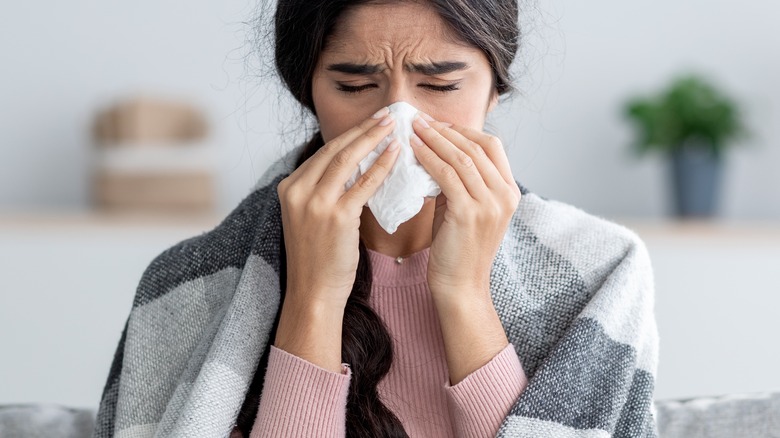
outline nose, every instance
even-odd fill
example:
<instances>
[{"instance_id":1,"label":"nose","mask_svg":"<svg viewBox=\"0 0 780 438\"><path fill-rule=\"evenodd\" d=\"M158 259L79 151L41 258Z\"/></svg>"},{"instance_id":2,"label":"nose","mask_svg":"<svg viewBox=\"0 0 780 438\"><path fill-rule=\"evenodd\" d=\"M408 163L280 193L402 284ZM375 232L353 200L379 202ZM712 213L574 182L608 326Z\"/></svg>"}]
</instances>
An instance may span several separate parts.
<instances>
[{"instance_id":1,"label":"nose","mask_svg":"<svg viewBox=\"0 0 780 438\"><path fill-rule=\"evenodd\" d=\"M414 94L414 90L410 88L409 84L402 78L391 81L391 82L387 90L385 98L385 105L389 105L399 101L404 101L414 106L419 108L418 105L417 98Z\"/></svg>"}]
</instances>

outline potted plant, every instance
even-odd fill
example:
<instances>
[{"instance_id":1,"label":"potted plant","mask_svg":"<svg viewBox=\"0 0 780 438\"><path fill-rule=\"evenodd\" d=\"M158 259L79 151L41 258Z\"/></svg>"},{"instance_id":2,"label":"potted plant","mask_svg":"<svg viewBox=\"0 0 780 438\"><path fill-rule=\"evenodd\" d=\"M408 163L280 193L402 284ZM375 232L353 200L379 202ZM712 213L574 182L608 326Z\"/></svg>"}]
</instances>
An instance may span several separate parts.
<instances>
[{"instance_id":1,"label":"potted plant","mask_svg":"<svg viewBox=\"0 0 780 438\"><path fill-rule=\"evenodd\" d=\"M721 176L726 149L739 138L747 135L739 108L733 100L722 93L702 76L694 73L676 76L667 88L652 96L631 97L623 107L623 114L634 122L636 137L632 147L640 155L655 150L665 154L669 159L675 203L675 212L678 217L703 217L712 216L716 209Z\"/></svg>"}]
</instances>

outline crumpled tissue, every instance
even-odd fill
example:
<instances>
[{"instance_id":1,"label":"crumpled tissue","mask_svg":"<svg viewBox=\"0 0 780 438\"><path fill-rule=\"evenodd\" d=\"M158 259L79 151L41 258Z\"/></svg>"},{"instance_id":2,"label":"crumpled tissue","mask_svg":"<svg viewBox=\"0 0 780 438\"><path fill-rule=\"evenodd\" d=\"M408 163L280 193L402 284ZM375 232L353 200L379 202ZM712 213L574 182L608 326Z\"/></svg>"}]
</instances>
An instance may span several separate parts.
<instances>
[{"instance_id":1,"label":"crumpled tissue","mask_svg":"<svg viewBox=\"0 0 780 438\"><path fill-rule=\"evenodd\" d=\"M391 170L376 192L369 199L367 205L382 228L389 234L393 234L400 224L412 218L422 209L425 197L432 197L442 193L439 186L417 160L410 144L410 137L413 132L412 122L419 110L402 100L389 105L389 109L395 118L395 125L392 133L383 139L359 164L358 168L346 183L347 190L354 185L358 178L370 168L394 138L400 142L399 154Z\"/></svg>"}]
</instances>

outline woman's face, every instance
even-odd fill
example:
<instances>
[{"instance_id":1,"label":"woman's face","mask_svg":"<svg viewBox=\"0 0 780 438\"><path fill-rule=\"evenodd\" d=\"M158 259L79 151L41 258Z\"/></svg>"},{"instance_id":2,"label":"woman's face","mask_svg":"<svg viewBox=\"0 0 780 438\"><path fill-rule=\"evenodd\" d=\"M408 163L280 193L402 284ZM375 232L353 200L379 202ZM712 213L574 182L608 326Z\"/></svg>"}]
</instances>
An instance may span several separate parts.
<instances>
[{"instance_id":1,"label":"woman's face","mask_svg":"<svg viewBox=\"0 0 780 438\"><path fill-rule=\"evenodd\" d=\"M346 12L341 18L330 41L321 55L312 80L313 99L323 139L327 142L348 130L383 107L402 100L429 114L435 119L482 130L487 113L497 104L498 96L492 82L493 74L486 56L481 50L457 41L453 32L431 7L423 4L404 1L391 4L362 5Z\"/></svg>"}]
</instances>

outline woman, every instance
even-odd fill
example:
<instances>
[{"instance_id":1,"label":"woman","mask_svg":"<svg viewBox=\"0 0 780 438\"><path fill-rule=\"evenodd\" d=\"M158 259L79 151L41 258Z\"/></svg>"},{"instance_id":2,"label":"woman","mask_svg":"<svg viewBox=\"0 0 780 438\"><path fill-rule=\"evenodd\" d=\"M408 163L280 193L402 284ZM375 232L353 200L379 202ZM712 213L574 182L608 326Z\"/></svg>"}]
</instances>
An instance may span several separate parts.
<instances>
[{"instance_id":1,"label":"woman","mask_svg":"<svg viewBox=\"0 0 780 438\"><path fill-rule=\"evenodd\" d=\"M655 436L651 405L657 356L651 265L642 241L629 230L518 187L499 139L481 131L486 117L511 86L507 72L518 47L517 6L514 1L280 1L276 10L276 63L280 75L296 99L316 116L320 130L297 154L294 167L281 160L266 173L252 193L213 231L182 242L158 256L144 273L103 394L95 436L123 435L232 436ZM389 236L364 205L380 185L398 155L398 147L389 147L356 185L345 191L343 186L358 164L394 127L386 106L404 100L421 110L411 141L416 158L443 190L441 196L425 202L422 211Z\"/></svg>"}]
</instances>

